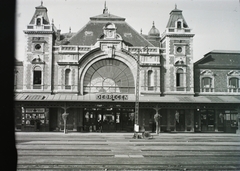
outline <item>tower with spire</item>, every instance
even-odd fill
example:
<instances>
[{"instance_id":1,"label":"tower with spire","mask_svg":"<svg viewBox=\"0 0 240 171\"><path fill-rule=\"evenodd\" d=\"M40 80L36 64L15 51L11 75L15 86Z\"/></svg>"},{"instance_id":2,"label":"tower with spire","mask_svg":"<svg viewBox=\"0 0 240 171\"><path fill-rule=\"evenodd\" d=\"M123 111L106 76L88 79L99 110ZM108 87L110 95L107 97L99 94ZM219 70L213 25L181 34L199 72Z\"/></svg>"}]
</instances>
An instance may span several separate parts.
<instances>
[{"instance_id":1,"label":"tower with spire","mask_svg":"<svg viewBox=\"0 0 240 171\"><path fill-rule=\"evenodd\" d=\"M52 86L51 88L52 62L52 48L55 35L54 22L50 23L47 12L47 8L43 6L42 0L40 6L35 7L35 12L32 17L27 27L24 31L27 42L25 55L24 60L24 66L23 91L29 92L33 89L37 91L46 92L51 92Z\"/></svg>"},{"instance_id":2,"label":"tower with spire","mask_svg":"<svg viewBox=\"0 0 240 171\"><path fill-rule=\"evenodd\" d=\"M194 34L190 33L192 32L183 16L182 11L177 8L176 4L175 7L170 13L170 16L164 33L162 34L161 41L161 45L163 61L165 61L165 71L166 71L164 75L162 75L164 82L164 86L163 86L165 94L187 94L192 95L194 94L193 87L193 40Z\"/></svg>"}]
</instances>

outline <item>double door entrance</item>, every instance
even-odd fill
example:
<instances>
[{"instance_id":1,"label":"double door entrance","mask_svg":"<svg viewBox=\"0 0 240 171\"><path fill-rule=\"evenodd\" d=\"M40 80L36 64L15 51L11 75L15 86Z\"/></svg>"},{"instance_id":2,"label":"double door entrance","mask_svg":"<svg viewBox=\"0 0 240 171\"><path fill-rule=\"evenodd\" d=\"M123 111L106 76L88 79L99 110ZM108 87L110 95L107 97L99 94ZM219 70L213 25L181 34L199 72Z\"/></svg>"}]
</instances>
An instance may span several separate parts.
<instances>
[{"instance_id":1,"label":"double door entrance","mask_svg":"<svg viewBox=\"0 0 240 171\"><path fill-rule=\"evenodd\" d=\"M215 129L215 111L213 110L200 110L201 122L201 131L214 131Z\"/></svg>"},{"instance_id":2,"label":"double door entrance","mask_svg":"<svg viewBox=\"0 0 240 171\"><path fill-rule=\"evenodd\" d=\"M107 132L131 132L133 131L134 119L134 109L132 108L124 108L118 107L109 106L102 108L103 107L95 108L84 108L84 119L83 117L84 125L84 131L89 132L102 132L100 131Z\"/></svg>"}]
</instances>

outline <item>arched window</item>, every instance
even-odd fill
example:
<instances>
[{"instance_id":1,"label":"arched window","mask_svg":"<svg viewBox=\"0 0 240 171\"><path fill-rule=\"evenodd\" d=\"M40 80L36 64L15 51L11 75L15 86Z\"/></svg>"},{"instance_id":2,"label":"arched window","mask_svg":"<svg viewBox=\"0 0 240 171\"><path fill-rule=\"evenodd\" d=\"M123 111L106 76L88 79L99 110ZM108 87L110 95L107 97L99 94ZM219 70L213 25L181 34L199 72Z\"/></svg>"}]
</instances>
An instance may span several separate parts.
<instances>
[{"instance_id":1,"label":"arched window","mask_svg":"<svg viewBox=\"0 0 240 171\"><path fill-rule=\"evenodd\" d=\"M212 92L213 91L212 82L212 78L208 77L204 77L203 79L202 77L202 91L205 92Z\"/></svg>"},{"instance_id":2,"label":"arched window","mask_svg":"<svg viewBox=\"0 0 240 171\"><path fill-rule=\"evenodd\" d=\"M235 77L233 77L229 79L229 88L230 92L238 92L239 90L239 85L240 79Z\"/></svg>"},{"instance_id":3,"label":"arched window","mask_svg":"<svg viewBox=\"0 0 240 171\"><path fill-rule=\"evenodd\" d=\"M183 69L178 69L176 75L176 83L177 91L183 91L184 89L184 76Z\"/></svg>"},{"instance_id":4,"label":"arched window","mask_svg":"<svg viewBox=\"0 0 240 171\"><path fill-rule=\"evenodd\" d=\"M18 77L18 71L16 70L14 70L14 75L15 73L14 78L14 88L17 89L17 85Z\"/></svg>"},{"instance_id":5,"label":"arched window","mask_svg":"<svg viewBox=\"0 0 240 171\"><path fill-rule=\"evenodd\" d=\"M41 24L41 18L37 18L36 23L37 26L40 26Z\"/></svg>"},{"instance_id":6,"label":"arched window","mask_svg":"<svg viewBox=\"0 0 240 171\"><path fill-rule=\"evenodd\" d=\"M154 75L152 70L149 70L148 73L148 90L153 90L154 84Z\"/></svg>"},{"instance_id":7,"label":"arched window","mask_svg":"<svg viewBox=\"0 0 240 171\"><path fill-rule=\"evenodd\" d=\"M37 66L36 66L33 71L33 88L36 89L41 89L42 79L42 72L41 67Z\"/></svg>"},{"instance_id":8,"label":"arched window","mask_svg":"<svg viewBox=\"0 0 240 171\"><path fill-rule=\"evenodd\" d=\"M180 29L181 29L181 21L178 21L177 24L177 28Z\"/></svg>"},{"instance_id":9,"label":"arched window","mask_svg":"<svg viewBox=\"0 0 240 171\"><path fill-rule=\"evenodd\" d=\"M65 72L65 89L71 89L70 80L70 71L71 73L70 69L66 69Z\"/></svg>"}]
</instances>

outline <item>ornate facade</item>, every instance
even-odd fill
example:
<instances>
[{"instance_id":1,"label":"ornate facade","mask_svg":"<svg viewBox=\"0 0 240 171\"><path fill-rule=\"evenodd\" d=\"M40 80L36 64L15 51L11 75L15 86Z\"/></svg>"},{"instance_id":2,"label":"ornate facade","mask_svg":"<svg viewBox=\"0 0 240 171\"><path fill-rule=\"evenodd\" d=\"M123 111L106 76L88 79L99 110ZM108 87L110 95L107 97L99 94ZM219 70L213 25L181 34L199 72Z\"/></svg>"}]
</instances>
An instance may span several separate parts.
<instances>
[{"instance_id":1,"label":"ornate facade","mask_svg":"<svg viewBox=\"0 0 240 171\"><path fill-rule=\"evenodd\" d=\"M219 101L209 100L209 96L202 96L203 92L212 92L211 87L206 87L207 82L206 78L212 80L216 78L211 68L194 69L193 56L193 34L182 14L182 11L176 8L171 11L167 26L160 38L160 31L153 25L147 36L137 32L122 18L109 13L105 4L102 14L90 18L89 22L76 33L61 33L48 18L47 9L42 4L37 7L33 16L24 33L26 36L27 46L24 60L16 63L15 71L16 129L24 131L63 131L63 121L62 114L67 113L67 129L73 131L99 131L99 120L102 124L102 130L107 132L116 131L133 131L134 123L147 130L154 130L153 115L158 111L161 115L161 131L183 131L187 132L202 131L226 131L224 125L220 128L218 122L218 112L215 108L238 110L240 99L236 98L236 103L223 100L220 108ZM239 79L239 70L235 68L228 72L228 86L238 86L237 90L227 89L239 95L239 83L235 85L235 78ZM213 115L214 121L204 124L200 113L203 108L208 110ZM227 131L235 131L236 124L230 127ZM210 93L204 94L211 96L216 94ZM201 64L195 63L196 68ZM226 113L222 112L224 118ZM239 51L237 55L239 60Z\"/></svg>"}]
</instances>

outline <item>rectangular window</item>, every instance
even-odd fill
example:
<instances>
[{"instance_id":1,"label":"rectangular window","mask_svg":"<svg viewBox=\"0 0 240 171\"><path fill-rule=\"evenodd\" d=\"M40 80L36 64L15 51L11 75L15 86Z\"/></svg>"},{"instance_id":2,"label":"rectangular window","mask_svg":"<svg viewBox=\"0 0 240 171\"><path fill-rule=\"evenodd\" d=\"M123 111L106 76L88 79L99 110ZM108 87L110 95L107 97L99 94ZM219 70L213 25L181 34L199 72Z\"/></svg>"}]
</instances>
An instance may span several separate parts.
<instances>
[{"instance_id":1,"label":"rectangular window","mask_svg":"<svg viewBox=\"0 0 240 171\"><path fill-rule=\"evenodd\" d=\"M66 69L68 70L65 70L65 89L71 89L70 80L70 69Z\"/></svg>"}]
</instances>

